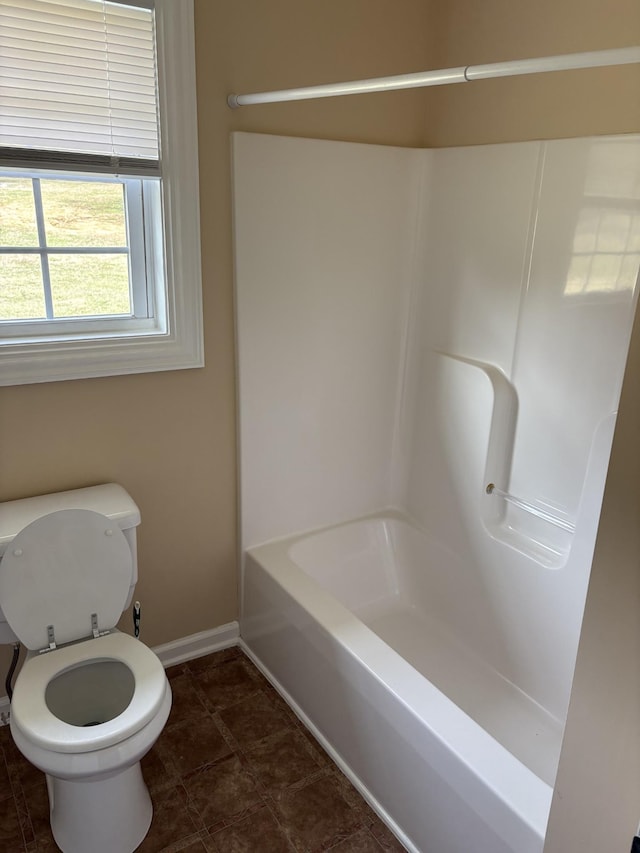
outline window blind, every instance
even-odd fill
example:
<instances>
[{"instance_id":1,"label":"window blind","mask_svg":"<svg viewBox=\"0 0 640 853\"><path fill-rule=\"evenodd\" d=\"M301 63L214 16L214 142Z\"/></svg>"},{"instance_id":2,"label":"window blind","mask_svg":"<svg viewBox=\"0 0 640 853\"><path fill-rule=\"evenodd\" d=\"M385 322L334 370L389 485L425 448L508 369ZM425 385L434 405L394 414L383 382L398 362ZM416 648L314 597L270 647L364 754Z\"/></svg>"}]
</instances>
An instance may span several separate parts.
<instances>
[{"instance_id":1,"label":"window blind","mask_svg":"<svg viewBox=\"0 0 640 853\"><path fill-rule=\"evenodd\" d=\"M0 164L7 166L64 168L115 173L159 174L159 146L156 65L153 10L146 4L126 4L104 0L0 0Z\"/></svg>"}]
</instances>

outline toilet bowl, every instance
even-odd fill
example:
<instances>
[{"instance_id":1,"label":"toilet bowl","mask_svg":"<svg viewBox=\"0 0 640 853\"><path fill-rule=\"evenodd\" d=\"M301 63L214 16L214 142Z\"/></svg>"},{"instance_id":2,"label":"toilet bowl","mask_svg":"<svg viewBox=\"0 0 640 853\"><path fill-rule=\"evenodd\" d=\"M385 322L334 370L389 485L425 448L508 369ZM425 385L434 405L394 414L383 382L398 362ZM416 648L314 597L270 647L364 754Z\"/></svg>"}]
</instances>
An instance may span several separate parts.
<instances>
[{"instance_id":1,"label":"toilet bowl","mask_svg":"<svg viewBox=\"0 0 640 853\"><path fill-rule=\"evenodd\" d=\"M63 853L132 853L144 839L152 820L151 800L140 769L140 761L160 735L171 709L171 691L162 664L154 653L137 639L116 630L115 624L130 602L137 574L131 533L130 512L121 512L119 521L130 534L121 531L114 506L113 485L66 493L60 502L64 508L38 515L49 503L21 507L22 518L33 518L19 533L6 534L0 569L0 606L10 628L28 648L28 655L15 683L9 723L14 741L24 756L47 775L52 834ZM4 503L0 508L0 540L2 544L3 524L16 508ZM123 489L116 506L134 504ZM109 508L110 516L85 506Z\"/></svg>"}]
</instances>

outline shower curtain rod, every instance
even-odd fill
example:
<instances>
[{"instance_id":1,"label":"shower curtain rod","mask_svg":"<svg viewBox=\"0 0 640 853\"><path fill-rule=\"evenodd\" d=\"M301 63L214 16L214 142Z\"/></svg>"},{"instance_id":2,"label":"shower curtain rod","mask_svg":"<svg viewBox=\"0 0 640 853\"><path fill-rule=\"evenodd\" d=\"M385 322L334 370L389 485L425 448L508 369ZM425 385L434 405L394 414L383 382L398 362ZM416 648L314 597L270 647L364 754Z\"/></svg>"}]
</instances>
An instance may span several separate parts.
<instances>
[{"instance_id":1,"label":"shower curtain rod","mask_svg":"<svg viewBox=\"0 0 640 853\"><path fill-rule=\"evenodd\" d=\"M574 69L640 63L640 46L569 54L459 67L346 82L242 95L230 94L227 99L228 107L235 108L240 106L328 97L468 82L475 80Z\"/></svg>"}]
</instances>

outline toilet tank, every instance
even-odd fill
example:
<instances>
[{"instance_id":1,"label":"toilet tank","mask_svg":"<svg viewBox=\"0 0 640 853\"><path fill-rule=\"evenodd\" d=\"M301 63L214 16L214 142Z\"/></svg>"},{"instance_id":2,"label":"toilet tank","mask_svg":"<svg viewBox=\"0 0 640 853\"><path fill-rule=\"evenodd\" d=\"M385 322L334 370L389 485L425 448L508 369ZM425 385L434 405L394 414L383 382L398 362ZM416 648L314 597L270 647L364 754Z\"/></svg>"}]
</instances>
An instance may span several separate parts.
<instances>
[{"instance_id":1,"label":"toilet tank","mask_svg":"<svg viewBox=\"0 0 640 853\"><path fill-rule=\"evenodd\" d=\"M131 549L133 569L132 582L124 610L128 608L131 603L135 586L138 578L136 528L140 522L140 512L134 501L122 486L113 483L112 483L0 503L0 559L16 535L30 523L43 516L56 511L66 509L87 509L103 514L120 527ZM16 643L17 638L6 621L0 602L0 643Z\"/></svg>"}]
</instances>

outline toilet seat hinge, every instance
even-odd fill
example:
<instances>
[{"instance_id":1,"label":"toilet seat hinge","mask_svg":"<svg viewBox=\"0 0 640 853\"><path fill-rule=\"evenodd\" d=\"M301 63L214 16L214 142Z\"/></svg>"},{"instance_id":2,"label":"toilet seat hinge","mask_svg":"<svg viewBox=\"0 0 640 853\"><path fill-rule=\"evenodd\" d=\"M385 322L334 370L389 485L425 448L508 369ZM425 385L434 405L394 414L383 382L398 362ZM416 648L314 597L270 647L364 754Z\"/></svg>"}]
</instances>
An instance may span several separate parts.
<instances>
[{"instance_id":1,"label":"toilet seat hinge","mask_svg":"<svg viewBox=\"0 0 640 853\"><path fill-rule=\"evenodd\" d=\"M97 614L93 613L91 616L91 624L92 634L94 639L98 639L99 637L108 635L111 631L99 631Z\"/></svg>"},{"instance_id":2,"label":"toilet seat hinge","mask_svg":"<svg viewBox=\"0 0 640 853\"><path fill-rule=\"evenodd\" d=\"M40 649L39 652L41 654L48 652L57 648L55 640L54 626L50 624L47 628L47 640L48 644L47 647Z\"/></svg>"}]
</instances>

